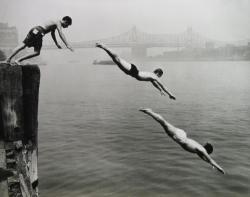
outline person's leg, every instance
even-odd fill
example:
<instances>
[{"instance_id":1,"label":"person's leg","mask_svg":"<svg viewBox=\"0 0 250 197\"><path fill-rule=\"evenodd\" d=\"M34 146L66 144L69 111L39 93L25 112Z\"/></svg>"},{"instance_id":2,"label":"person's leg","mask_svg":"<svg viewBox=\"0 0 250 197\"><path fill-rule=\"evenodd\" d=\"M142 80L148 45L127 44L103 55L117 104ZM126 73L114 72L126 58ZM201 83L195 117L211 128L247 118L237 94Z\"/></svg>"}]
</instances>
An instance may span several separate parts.
<instances>
[{"instance_id":1,"label":"person's leg","mask_svg":"<svg viewBox=\"0 0 250 197\"><path fill-rule=\"evenodd\" d=\"M36 49L35 49L33 53L26 55L22 57L21 57L15 61L18 65L21 61L32 58L33 57L40 55L40 50Z\"/></svg>"},{"instance_id":2,"label":"person's leg","mask_svg":"<svg viewBox=\"0 0 250 197\"><path fill-rule=\"evenodd\" d=\"M175 133L177 128L172 125L165 120L161 115L154 112L150 109L141 109L138 111L141 111L150 116L162 125L162 126L165 130L167 134L173 134Z\"/></svg>"},{"instance_id":3,"label":"person's leg","mask_svg":"<svg viewBox=\"0 0 250 197\"><path fill-rule=\"evenodd\" d=\"M26 46L27 45L23 44L21 45L20 45L14 49L14 50L11 56L6 59L6 62L10 63L11 59L19 52L25 48Z\"/></svg>"},{"instance_id":4,"label":"person's leg","mask_svg":"<svg viewBox=\"0 0 250 197\"><path fill-rule=\"evenodd\" d=\"M96 46L97 47L101 48L102 49L107 52L107 53L118 66L119 68L125 72L129 72L131 68L131 64L126 61L118 56L118 55L113 52L108 48L105 46L101 44L97 43Z\"/></svg>"}]
</instances>

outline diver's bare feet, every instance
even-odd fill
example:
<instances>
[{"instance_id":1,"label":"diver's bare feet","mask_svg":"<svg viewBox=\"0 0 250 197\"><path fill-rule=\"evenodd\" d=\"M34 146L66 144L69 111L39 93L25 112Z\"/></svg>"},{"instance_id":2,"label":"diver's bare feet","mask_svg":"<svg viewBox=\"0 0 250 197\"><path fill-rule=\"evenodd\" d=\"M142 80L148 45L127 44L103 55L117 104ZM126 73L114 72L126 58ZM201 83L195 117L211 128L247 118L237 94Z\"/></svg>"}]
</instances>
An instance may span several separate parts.
<instances>
[{"instance_id":1,"label":"diver's bare feet","mask_svg":"<svg viewBox=\"0 0 250 197\"><path fill-rule=\"evenodd\" d=\"M146 113L151 112L153 111L149 108L144 108L146 109L140 109L139 111Z\"/></svg>"},{"instance_id":2,"label":"diver's bare feet","mask_svg":"<svg viewBox=\"0 0 250 197\"><path fill-rule=\"evenodd\" d=\"M21 62L17 60L16 60L13 62L17 65L21 65Z\"/></svg>"},{"instance_id":3,"label":"diver's bare feet","mask_svg":"<svg viewBox=\"0 0 250 197\"><path fill-rule=\"evenodd\" d=\"M100 48L104 48L104 45L101 43L96 43L96 47Z\"/></svg>"},{"instance_id":4,"label":"diver's bare feet","mask_svg":"<svg viewBox=\"0 0 250 197\"><path fill-rule=\"evenodd\" d=\"M10 64L11 63L11 59L7 59L3 61L0 62L3 63Z\"/></svg>"}]
</instances>

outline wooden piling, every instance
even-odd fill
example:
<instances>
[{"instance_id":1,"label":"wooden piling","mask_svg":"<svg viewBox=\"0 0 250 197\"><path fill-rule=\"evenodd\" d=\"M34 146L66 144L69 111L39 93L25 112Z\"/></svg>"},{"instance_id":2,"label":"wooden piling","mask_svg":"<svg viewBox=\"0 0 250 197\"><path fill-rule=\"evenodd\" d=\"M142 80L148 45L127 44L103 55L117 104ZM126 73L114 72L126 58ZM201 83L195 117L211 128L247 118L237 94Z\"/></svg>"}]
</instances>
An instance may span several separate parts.
<instances>
[{"instance_id":1,"label":"wooden piling","mask_svg":"<svg viewBox=\"0 0 250 197\"><path fill-rule=\"evenodd\" d=\"M8 191L8 196L24 196L22 197L31 196L38 196L38 184L37 161L38 145L37 141L38 125L38 103L39 95L40 73L39 67L35 65L13 66L4 63L0 63L0 145L2 142L2 150L0 146L0 161L2 157L2 162L0 162L0 168L13 172L13 176L6 177L6 180L2 180L0 183L0 193Z\"/></svg>"}]
</instances>

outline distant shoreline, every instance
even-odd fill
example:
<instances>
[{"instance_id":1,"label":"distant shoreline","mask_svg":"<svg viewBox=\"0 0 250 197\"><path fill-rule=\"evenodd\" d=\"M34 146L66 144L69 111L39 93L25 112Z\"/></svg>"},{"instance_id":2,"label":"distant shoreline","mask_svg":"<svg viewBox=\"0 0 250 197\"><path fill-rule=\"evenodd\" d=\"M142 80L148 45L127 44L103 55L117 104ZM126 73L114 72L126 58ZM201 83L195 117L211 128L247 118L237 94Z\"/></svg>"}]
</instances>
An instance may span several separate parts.
<instances>
[{"instance_id":1,"label":"distant shoreline","mask_svg":"<svg viewBox=\"0 0 250 197\"><path fill-rule=\"evenodd\" d=\"M93 65L115 65L115 63L111 60L101 60L97 61L99 60L94 60L93 63Z\"/></svg>"},{"instance_id":2,"label":"distant shoreline","mask_svg":"<svg viewBox=\"0 0 250 197\"><path fill-rule=\"evenodd\" d=\"M250 61L250 59L238 58L173 58L157 57L150 57L146 58L146 60L151 61L205 61L209 62L222 61Z\"/></svg>"}]
</instances>

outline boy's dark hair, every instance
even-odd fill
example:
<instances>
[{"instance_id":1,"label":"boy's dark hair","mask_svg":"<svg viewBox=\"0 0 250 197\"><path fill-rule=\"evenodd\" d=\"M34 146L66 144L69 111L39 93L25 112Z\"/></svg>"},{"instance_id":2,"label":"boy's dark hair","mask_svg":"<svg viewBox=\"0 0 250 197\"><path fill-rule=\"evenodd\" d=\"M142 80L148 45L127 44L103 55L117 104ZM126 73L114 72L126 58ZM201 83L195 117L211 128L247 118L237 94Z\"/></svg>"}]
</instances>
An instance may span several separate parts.
<instances>
[{"instance_id":1,"label":"boy's dark hair","mask_svg":"<svg viewBox=\"0 0 250 197\"><path fill-rule=\"evenodd\" d=\"M70 26L72 24L72 20L71 17L67 16L66 16L61 19L64 21L66 21Z\"/></svg>"},{"instance_id":2,"label":"boy's dark hair","mask_svg":"<svg viewBox=\"0 0 250 197\"><path fill-rule=\"evenodd\" d=\"M156 75L162 76L163 74L163 70L160 68L156 69L153 71Z\"/></svg>"},{"instance_id":3,"label":"boy's dark hair","mask_svg":"<svg viewBox=\"0 0 250 197\"><path fill-rule=\"evenodd\" d=\"M210 143L206 143L204 146L204 147L209 155L210 154L213 152L213 147Z\"/></svg>"}]
</instances>

